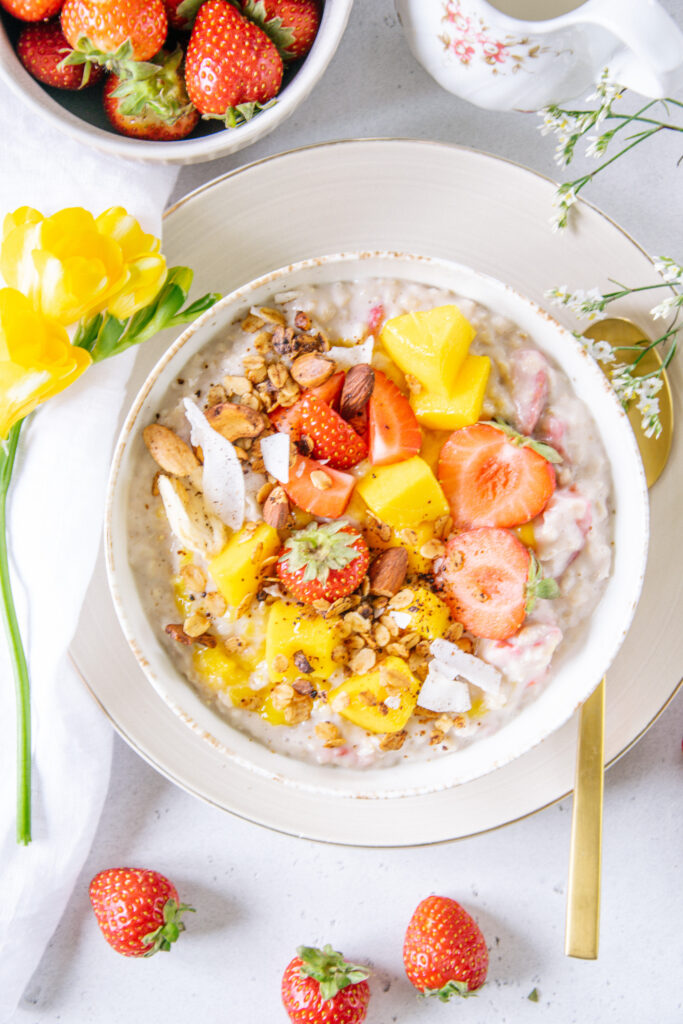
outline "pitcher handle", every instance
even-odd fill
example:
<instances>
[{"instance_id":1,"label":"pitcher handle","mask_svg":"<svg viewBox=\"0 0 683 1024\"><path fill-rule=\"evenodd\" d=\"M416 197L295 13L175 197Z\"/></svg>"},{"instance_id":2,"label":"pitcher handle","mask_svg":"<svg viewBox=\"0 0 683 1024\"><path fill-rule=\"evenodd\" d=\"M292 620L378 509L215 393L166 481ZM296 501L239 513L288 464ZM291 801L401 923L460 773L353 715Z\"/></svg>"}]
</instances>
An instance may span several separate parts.
<instances>
[{"instance_id":1,"label":"pitcher handle","mask_svg":"<svg viewBox=\"0 0 683 1024\"><path fill-rule=\"evenodd\" d=\"M683 66L683 34L671 17L655 0L628 0L593 0L575 12L575 16L569 15L569 19L579 24L588 22L606 29L623 43L625 48L617 51L610 62L610 76L615 82L650 98L663 98L671 87L672 73Z\"/></svg>"}]
</instances>

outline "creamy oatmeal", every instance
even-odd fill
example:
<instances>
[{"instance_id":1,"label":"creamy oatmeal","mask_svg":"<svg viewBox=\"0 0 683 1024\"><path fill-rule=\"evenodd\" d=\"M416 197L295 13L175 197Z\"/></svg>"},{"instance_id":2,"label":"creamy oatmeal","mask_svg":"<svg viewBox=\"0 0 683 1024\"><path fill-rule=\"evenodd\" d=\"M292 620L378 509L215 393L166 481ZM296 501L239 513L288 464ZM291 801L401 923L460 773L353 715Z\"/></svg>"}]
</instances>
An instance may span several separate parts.
<instances>
[{"instance_id":1,"label":"creamy oatmeal","mask_svg":"<svg viewBox=\"0 0 683 1024\"><path fill-rule=\"evenodd\" d=\"M538 693L577 642L610 573L612 532L608 462L588 408L576 397L566 376L514 324L468 299L424 285L381 279L303 287L273 296L269 306L250 309L187 365L144 433L147 449L136 466L129 515L131 563L150 619L187 679L221 715L275 751L311 761L361 769L438 756L492 733Z\"/></svg>"}]
</instances>

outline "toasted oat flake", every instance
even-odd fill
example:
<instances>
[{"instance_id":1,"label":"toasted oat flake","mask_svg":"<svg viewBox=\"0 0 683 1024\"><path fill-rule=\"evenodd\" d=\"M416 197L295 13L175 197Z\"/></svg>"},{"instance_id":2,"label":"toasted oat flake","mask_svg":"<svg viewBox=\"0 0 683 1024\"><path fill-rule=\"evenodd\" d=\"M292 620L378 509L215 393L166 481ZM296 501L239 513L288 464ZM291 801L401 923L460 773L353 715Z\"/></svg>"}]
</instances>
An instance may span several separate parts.
<instances>
[{"instance_id":1,"label":"toasted oat flake","mask_svg":"<svg viewBox=\"0 0 683 1024\"><path fill-rule=\"evenodd\" d=\"M379 742L379 748L383 751L388 751L401 749L407 737L407 730L402 730L392 733L388 733L381 736Z\"/></svg>"},{"instance_id":2,"label":"toasted oat flake","mask_svg":"<svg viewBox=\"0 0 683 1024\"><path fill-rule=\"evenodd\" d=\"M391 598L389 602L389 608L396 610L402 610L408 608L415 599L415 594L410 588L404 588Z\"/></svg>"},{"instance_id":3,"label":"toasted oat flake","mask_svg":"<svg viewBox=\"0 0 683 1024\"><path fill-rule=\"evenodd\" d=\"M263 321L278 325L285 326L286 322L286 319L284 315L281 311L268 307L260 307L258 312Z\"/></svg>"},{"instance_id":4,"label":"toasted oat flake","mask_svg":"<svg viewBox=\"0 0 683 1024\"><path fill-rule=\"evenodd\" d=\"M445 546L442 541L435 539L431 539L421 546L419 553L424 559L433 560L443 556L445 552Z\"/></svg>"},{"instance_id":5,"label":"toasted oat flake","mask_svg":"<svg viewBox=\"0 0 683 1024\"><path fill-rule=\"evenodd\" d=\"M353 656L349 662L349 666L353 672L361 675L367 673L375 666L376 660L375 652L368 647L364 647Z\"/></svg>"},{"instance_id":6,"label":"toasted oat flake","mask_svg":"<svg viewBox=\"0 0 683 1024\"><path fill-rule=\"evenodd\" d=\"M329 748L337 747L343 745L345 741L337 726L333 722L325 721L316 724L315 729L316 734L323 742L324 747Z\"/></svg>"},{"instance_id":7,"label":"toasted oat flake","mask_svg":"<svg viewBox=\"0 0 683 1024\"><path fill-rule=\"evenodd\" d=\"M224 597L217 591L211 591L205 595L201 603L201 608L206 614L212 618L219 618L226 614L227 608L227 603Z\"/></svg>"},{"instance_id":8,"label":"toasted oat flake","mask_svg":"<svg viewBox=\"0 0 683 1024\"><path fill-rule=\"evenodd\" d=\"M332 710L338 713L342 711L350 705L350 698L348 693L342 690L331 700L330 705Z\"/></svg>"},{"instance_id":9,"label":"toasted oat flake","mask_svg":"<svg viewBox=\"0 0 683 1024\"><path fill-rule=\"evenodd\" d=\"M244 318L241 324L242 330L247 333L254 333L259 330L264 326L264 321L262 318L250 313Z\"/></svg>"},{"instance_id":10,"label":"toasted oat flake","mask_svg":"<svg viewBox=\"0 0 683 1024\"><path fill-rule=\"evenodd\" d=\"M180 571L180 575L183 582L188 591L195 593L202 593L206 588L207 578L203 570L199 566L192 562L183 566Z\"/></svg>"},{"instance_id":11,"label":"toasted oat flake","mask_svg":"<svg viewBox=\"0 0 683 1024\"><path fill-rule=\"evenodd\" d=\"M282 673L286 672L289 666L289 659L283 653L278 653L273 657L272 664L273 670L279 673Z\"/></svg>"},{"instance_id":12,"label":"toasted oat flake","mask_svg":"<svg viewBox=\"0 0 683 1024\"><path fill-rule=\"evenodd\" d=\"M310 479L314 487L319 490L328 490L332 485L332 481L328 474L320 470L315 470L311 475Z\"/></svg>"},{"instance_id":13,"label":"toasted oat flake","mask_svg":"<svg viewBox=\"0 0 683 1024\"><path fill-rule=\"evenodd\" d=\"M252 384L245 376L227 375L223 379L223 385L228 395L234 395L243 396L249 393L252 389Z\"/></svg>"},{"instance_id":14,"label":"toasted oat flake","mask_svg":"<svg viewBox=\"0 0 683 1024\"><path fill-rule=\"evenodd\" d=\"M186 634L191 637L198 637L204 634L208 629L210 625L210 618L204 613L200 611L194 611L183 621L183 629Z\"/></svg>"}]
</instances>

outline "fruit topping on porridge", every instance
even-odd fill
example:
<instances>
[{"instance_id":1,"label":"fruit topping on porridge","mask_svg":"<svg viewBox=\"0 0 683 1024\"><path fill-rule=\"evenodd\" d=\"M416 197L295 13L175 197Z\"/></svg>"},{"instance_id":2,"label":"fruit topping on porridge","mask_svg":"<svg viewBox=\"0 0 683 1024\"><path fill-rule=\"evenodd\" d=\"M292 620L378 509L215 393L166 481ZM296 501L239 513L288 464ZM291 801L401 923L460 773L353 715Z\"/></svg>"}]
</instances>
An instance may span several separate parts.
<instances>
[{"instance_id":1,"label":"fruit topping on porridge","mask_svg":"<svg viewBox=\"0 0 683 1024\"><path fill-rule=\"evenodd\" d=\"M194 358L168 394L168 405L144 431L146 454L139 465L152 490L139 488L131 506L131 557L150 610L180 667L208 701L238 726L280 753L359 769L452 750L498 728L548 680L552 665L574 644L609 572L611 540L607 462L588 411L573 393L567 377L514 325L472 302L423 286L387 281L304 287L248 312L225 336Z\"/></svg>"}]
</instances>

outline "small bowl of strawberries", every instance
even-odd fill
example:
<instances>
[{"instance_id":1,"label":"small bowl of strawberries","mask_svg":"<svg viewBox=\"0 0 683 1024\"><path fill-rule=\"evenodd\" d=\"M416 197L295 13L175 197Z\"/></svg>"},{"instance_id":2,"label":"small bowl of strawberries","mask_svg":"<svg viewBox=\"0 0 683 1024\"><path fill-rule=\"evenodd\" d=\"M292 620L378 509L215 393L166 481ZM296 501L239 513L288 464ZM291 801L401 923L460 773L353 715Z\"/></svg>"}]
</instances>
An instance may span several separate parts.
<instances>
[{"instance_id":1,"label":"small bowl of strawberries","mask_svg":"<svg viewBox=\"0 0 683 1024\"><path fill-rule=\"evenodd\" d=\"M286 119L313 88L333 56L345 28L353 0L0 0L0 76L30 107L68 135L108 153L132 159L166 163L192 163L218 158L254 143Z\"/></svg>"}]
</instances>

